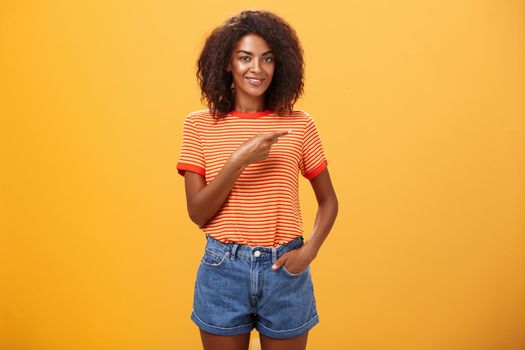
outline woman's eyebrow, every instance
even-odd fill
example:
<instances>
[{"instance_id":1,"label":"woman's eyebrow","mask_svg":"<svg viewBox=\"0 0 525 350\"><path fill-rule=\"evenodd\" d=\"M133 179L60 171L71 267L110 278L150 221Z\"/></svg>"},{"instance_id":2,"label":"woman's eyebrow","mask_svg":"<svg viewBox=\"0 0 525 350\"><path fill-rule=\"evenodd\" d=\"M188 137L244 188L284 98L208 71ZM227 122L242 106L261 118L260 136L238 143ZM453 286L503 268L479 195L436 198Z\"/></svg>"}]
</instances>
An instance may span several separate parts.
<instances>
[{"instance_id":1,"label":"woman's eyebrow","mask_svg":"<svg viewBox=\"0 0 525 350\"><path fill-rule=\"evenodd\" d=\"M252 55L252 52L251 52L244 50L240 50L238 51L237 52L237 53L244 52L248 54ZM269 53L274 53L272 52L274 51L270 50L265 52L261 55L265 55Z\"/></svg>"}]
</instances>

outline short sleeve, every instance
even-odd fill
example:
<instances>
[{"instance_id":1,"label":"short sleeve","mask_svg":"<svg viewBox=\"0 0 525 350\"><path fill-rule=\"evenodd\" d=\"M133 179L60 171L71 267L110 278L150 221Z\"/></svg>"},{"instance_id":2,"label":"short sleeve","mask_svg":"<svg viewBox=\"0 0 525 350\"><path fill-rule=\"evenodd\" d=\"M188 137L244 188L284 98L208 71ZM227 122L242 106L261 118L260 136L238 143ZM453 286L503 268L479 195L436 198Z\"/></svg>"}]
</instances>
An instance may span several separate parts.
<instances>
[{"instance_id":1,"label":"short sleeve","mask_svg":"<svg viewBox=\"0 0 525 350\"><path fill-rule=\"evenodd\" d=\"M312 179L323 171L327 166L327 161L319 133L314 120L309 114L305 127L302 143L302 154L300 164L301 175L308 179Z\"/></svg>"},{"instance_id":2,"label":"short sleeve","mask_svg":"<svg viewBox=\"0 0 525 350\"><path fill-rule=\"evenodd\" d=\"M182 143L179 160L178 159L177 167L178 173L182 176L184 176L185 171L188 170L199 174L205 177L205 159L200 135L194 120L189 116L187 116L183 125L183 132Z\"/></svg>"}]
</instances>

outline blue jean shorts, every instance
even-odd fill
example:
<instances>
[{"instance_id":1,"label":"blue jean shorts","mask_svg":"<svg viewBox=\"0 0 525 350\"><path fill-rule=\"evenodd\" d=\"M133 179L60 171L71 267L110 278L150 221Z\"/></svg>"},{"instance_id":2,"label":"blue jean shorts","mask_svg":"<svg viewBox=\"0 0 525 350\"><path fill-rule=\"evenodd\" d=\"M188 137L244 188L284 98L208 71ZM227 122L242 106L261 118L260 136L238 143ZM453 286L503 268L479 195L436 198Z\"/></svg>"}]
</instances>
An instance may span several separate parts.
<instances>
[{"instance_id":1,"label":"blue jean shorts","mask_svg":"<svg viewBox=\"0 0 525 350\"><path fill-rule=\"evenodd\" d=\"M304 238L299 236L287 243L274 247L251 246L234 243L224 243L210 236L206 236L207 240L195 281L193 308L190 319L203 331L218 335L236 335L250 332L255 327L260 334L275 338L292 338L303 334L319 323L312 279L309 264L304 271L294 274L287 271L284 265L274 271L271 266L284 253L303 246Z\"/></svg>"}]
</instances>

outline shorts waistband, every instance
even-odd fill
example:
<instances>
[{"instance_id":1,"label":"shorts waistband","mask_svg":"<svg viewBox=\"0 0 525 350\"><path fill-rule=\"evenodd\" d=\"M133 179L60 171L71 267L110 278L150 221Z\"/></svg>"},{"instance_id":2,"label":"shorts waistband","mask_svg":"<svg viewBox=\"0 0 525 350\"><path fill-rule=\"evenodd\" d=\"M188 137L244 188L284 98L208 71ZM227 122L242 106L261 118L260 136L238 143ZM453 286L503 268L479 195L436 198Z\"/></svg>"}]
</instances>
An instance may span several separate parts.
<instances>
[{"instance_id":1,"label":"shorts waistband","mask_svg":"<svg viewBox=\"0 0 525 350\"><path fill-rule=\"evenodd\" d=\"M274 262L279 257L286 252L300 247L304 245L304 237L301 235L286 243L274 247L252 246L236 243L225 243L214 238L206 234L207 243L206 241L206 246L212 246L225 252L229 252L229 257L232 261L237 257L242 257L246 259L271 260Z\"/></svg>"}]
</instances>

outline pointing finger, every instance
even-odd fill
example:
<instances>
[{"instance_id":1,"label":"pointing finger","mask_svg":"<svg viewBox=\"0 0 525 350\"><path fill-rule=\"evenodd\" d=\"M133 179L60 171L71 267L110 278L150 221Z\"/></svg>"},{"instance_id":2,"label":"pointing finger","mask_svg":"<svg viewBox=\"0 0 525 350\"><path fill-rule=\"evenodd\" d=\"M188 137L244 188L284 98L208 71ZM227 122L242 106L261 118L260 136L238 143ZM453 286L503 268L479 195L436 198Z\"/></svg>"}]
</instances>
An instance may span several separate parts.
<instances>
[{"instance_id":1,"label":"pointing finger","mask_svg":"<svg viewBox=\"0 0 525 350\"><path fill-rule=\"evenodd\" d=\"M283 131L279 131L267 133L267 137L269 138L273 138L285 135L292 132L292 130L281 130Z\"/></svg>"}]
</instances>

